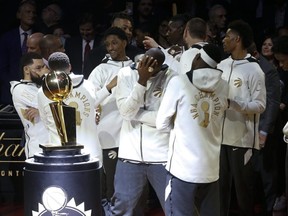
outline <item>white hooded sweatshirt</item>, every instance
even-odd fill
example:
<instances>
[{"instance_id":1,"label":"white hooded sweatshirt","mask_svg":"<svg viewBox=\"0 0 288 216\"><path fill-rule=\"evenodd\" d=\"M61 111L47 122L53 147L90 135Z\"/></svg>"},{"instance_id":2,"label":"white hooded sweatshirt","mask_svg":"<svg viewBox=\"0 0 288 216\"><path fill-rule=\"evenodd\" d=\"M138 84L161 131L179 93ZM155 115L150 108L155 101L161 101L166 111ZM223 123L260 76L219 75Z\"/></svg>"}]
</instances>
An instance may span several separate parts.
<instances>
[{"instance_id":1,"label":"white hooded sweatshirt","mask_svg":"<svg viewBox=\"0 0 288 216\"><path fill-rule=\"evenodd\" d=\"M158 112L156 124L157 129L164 131L171 130L171 134L169 146L168 162L166 168L171 174L184 181L194 183L209 183L218 180L219 176L219 164L221 140L221 130L224 111L227 107L227 103L228 87L227 82L221 79L222 71L214 69L203 68L190 72L190 78L185 74L172 78L168 85Z\"/></svg>"},{"instance_id":2,"label":"white hooded sweatshirt","mask_svg":"<svg viewBox=\"0 0 288 216\"><path fill-rule=\"evenodd\" d=\"M122 118L120 114L116 104L115 93L115 88L112 89L111 93L107 90L106 85L110 83L113 78L118 75L118 71L122 68L130 65L134 62L127 57L128 60L124 61L115 61L110 58L106 62L99 65L93 70L89 76L88 80L92 82L96 92L96 99L95 108L100 105L100 113L101 111L100 121L97 128L97 132L102 149L108 149L115 148L119 147L119 143L120 131L122 124Z\"/></svg>"},{"instance_id":3,"label":"white hooded sweatshirt","mask_svg":"<svg viewBox=\"0 0 288 216\"><path fill-rule=\"evenodd\" d=\"M26 158L33 157L35 153L43 152L39 145L40 144L44 144L48 142L48 132L40 118L40 117L35 118L32 122L28 120L25 114L25 110L31 107L38 109L38 105L37 96L38 88L34 82L22 80L20 81L10 81L11 89L10 89L14 106L20 118L24 128L26 142L25 145L25 152Z\"/></svg>"}]
</instances>

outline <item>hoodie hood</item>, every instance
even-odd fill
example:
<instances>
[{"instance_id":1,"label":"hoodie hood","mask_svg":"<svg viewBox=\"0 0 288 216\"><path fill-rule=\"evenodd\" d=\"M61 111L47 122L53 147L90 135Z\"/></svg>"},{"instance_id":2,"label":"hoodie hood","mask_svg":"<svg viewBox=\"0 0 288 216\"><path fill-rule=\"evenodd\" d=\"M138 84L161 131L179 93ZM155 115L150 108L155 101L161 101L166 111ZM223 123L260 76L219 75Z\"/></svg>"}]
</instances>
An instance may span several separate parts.
<instances>
[{"instance_id":1,"label":"hoodie hood","mask_svg":"<svg viewBox=\"0 0 288 216\"><path fill-rule=\"evenodd\" d=\"M233 62L234 65L239 65L246 64L250 62L254 62L259 64L258 60L252 56L250 55L252 54L248 53L247 54L244 59L236 59L238 60L233 59L231 55L225 60L222 61L228 61Z\"/></svg>"},{"instance_id":2,"label":"hoodie hood","mask_svg":"<svg viewBox=\"0 0 288 216\"><path fill-rule=\"evenodd\" d=\"M18 81L10 81L10 86L11 84L10 90L11 94L12 94L15 87L20 84L24 84L35 85L33 86L37 87L37 85L31 81L27 80L22 80Z\"/></svg>"},{"instance_id":3,"label":"hoodie hood","mask_svg":"<svg viewBox=\"0 0 288 216\"><path fill-rule=\"evenodd\" d=\"M199 90L208 92L212 92L216 89L219 82L221 81L222 71L217 69L207 68L200 68L202 69L197 69L192 72L192 82Z\"/></svg>"},{"instance_id":4,"label":"hoodie hood","mask_svg":"<svg viewBox=\"0 0 288 216\"><path fill-rule=\"evenodd\" d=\"M112 59L108 54L102 61L100 65L104 64L109 65L115 66L118 67L125 67L131 65L133 62L130 58L126 56L126 59L128 60L120 61L116 61Z\"/></svg>"},{"instance_id":5,"label":"hoodie hood","mask_svg":"<svg viewBox=\"0 0 288 216\"><path fill-rule=\"evenodd\" d=\"M73 88L76 86L80 85L83 81L84 80L84 76L82 75L75 74L71 72L69 75L70 79L71 78L73 86Z\"/></svg>"},{"instance_id":6,"label":"hoodie hood","mask_svg":"<svg viewBox=\"0 0 288 216\"><path fill-rule=\"evenodd\" d=\"M21 84L20 83L19 81L10 81L10 86L11 84L10 91L12 95L12 93L14 88L17 84Z\"/></svg>"}]
</instances>

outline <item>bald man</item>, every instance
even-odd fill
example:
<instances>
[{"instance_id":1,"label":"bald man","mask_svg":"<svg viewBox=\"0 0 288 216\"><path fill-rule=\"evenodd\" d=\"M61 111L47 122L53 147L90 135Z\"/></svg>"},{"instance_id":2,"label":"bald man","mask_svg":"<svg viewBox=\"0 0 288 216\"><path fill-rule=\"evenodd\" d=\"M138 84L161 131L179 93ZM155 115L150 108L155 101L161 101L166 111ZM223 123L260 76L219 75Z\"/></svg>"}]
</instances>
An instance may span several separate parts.
<instances>
[{"instance_id":1,"label":"bald man","mask_svg":"<svg viewBox=\"0 0 288 216\"><path fill-rule=\"evenodd\" d=\"M34 52L40 54L41 54L41 51L39 45L40 41L44 36L44 34L40 32L37 32L32 34L28 37L26 45L27 46L28 52Z\"/></svg>"},{"instance_id":2,"label":"bald man","mask_svg":"<svg viewBox=\"0 0 288 216\"><path fill-rule=\"evenodd\" d=\"M51 34L47 34L40 40L39 45L41 52L41 54L43 58L44 63L48 66L48 59L51 54L55 52L63 52L64 54L65 50L63 44L60 37Z\"/></svg>"},{"instance_id":3,"label":"bald man","mask_svg":"<svg viewBox=\"0 0 288 216\"><path fill-rule=\"evenodd\" d=\"M114 184L115 188L115 192L112 198L111 209L113 215L133 215L133 212L143 192L148 181L154 189L163 209L164 207L164 199L166 172L164 165L167 161L167 157L169 137L169 133L159 132L156 128L156 117L163 93L169 80L176 73L169 69L167 65L163 65L165 58L164 52L157 48L150 48L145 54L137 66L126 67L121 69L118 74L118 83L115 90L116 94L116 101L120 114L123 118L123 122L120 135L119 151Z\"/></svg>"}]
</instances>

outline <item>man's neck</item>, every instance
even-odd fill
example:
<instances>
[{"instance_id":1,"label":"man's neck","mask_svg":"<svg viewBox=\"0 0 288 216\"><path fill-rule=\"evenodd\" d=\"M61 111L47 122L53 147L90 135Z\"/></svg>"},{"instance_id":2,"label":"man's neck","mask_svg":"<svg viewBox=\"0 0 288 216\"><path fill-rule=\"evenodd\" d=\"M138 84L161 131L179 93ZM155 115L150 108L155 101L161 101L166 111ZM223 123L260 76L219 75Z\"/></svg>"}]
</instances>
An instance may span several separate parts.
<instances>
[{"instance_id":1,"label":"man's neck","mask_svg":"<svg viewBox=\"0 0 288 216\"><path fill-rule=\"evenodd\" d=\"M245 58L247 54L247 50L245 49L238 49L234 50L231 54L232 59L237 60L241 60Z\"/></svg>"},{"instance_id":2,"label":"man's neck","mask_svg":"<svg viewBox=\"0 0 288 216\"><path fill-rule=\"evenodd\" d=\"M200 42L204 42L204 40L202 39L195 38L191 38L187 43L188 47L190 47L195 44Z\"/></svg>"},{"instance_id":3,"label":"man's neck","mask_svg":"<svg viewBox=\"0 0 288 216\"><path fill-rule=\"evenodd\" d=\"M20 26L22 30L26 32L30 30L31 28L31 26L29 25L27 25L23 23L21 23Z\"/></svg>"},{"instance_id":4,"label":"man's neck","mask_svg":"<svg viewBox=\"0 0 288 216\"><path fill-rule=\"evenodd\" d=\"M29 77L31 76L25 76L24 74L24 78L21 80L27 82L32 82L31 78Z\"/></svg>"}]
</instances>

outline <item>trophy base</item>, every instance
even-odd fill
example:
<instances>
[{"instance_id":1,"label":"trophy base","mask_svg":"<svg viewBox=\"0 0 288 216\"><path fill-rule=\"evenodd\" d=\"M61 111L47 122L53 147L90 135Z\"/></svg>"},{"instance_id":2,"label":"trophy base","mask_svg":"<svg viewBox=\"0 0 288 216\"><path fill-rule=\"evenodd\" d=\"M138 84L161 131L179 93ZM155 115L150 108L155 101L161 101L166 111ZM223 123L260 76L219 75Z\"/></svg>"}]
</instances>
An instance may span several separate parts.
<instances>
[{"instance_id":1,"label":"trophy base","mask_svg":"<svg viewBox=\"0 0 288 216\"><path fill-rule=\"evenodd\" d=\"M81 151L84 147L83 145L78 145L80 144L74 145L67 145L57 146L46 144L45 145L41 144L40 143L40 148L42 148L43 153L36 153L34 156L35 162L46 163L76 163L85 162L89 161L90 157L90 154L82 154Z\"/></svg>"}]
</instances>

